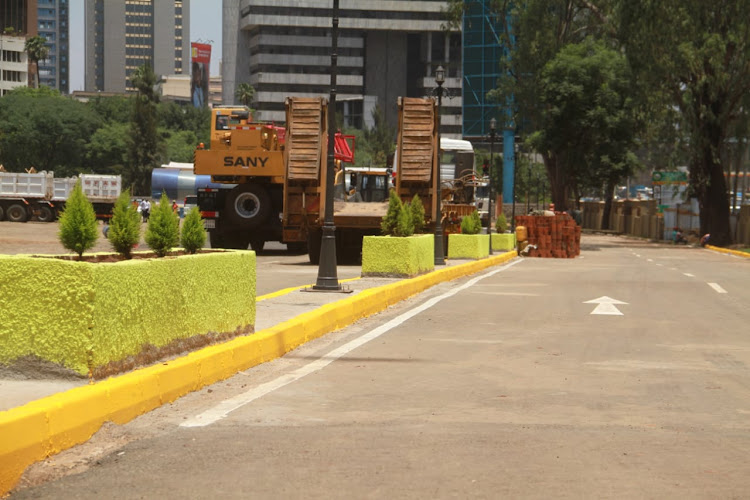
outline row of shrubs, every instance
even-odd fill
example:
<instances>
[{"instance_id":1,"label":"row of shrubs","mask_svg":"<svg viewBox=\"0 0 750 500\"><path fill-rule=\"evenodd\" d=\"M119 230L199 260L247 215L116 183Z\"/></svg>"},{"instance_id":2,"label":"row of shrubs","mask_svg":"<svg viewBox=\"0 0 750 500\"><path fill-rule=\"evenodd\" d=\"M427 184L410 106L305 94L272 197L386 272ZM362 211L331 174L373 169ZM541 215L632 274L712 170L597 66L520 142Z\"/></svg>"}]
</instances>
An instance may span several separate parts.
<instances>
[{"instance_id":1,"label":"row of shrubs","mask_svg":"<svg viewBox=\"0 0 750 500\"><path fill-rule=\"evenodd\" d=\"M173 248L179 244L189 253L193 254L203 247L207 238L199 210L194 206L187 214L180 231L179 215L173 210L166 193L162 193L161 200L149 216L145 237L146 244L153 250L157 257L164 257ZM60 218L59 238L65 248L77 253L80 260L85 251L91 249L95 244L98 238L96 214L92 204L83 192L79 181L68 200ZM136 207L131 204L129 190L124 190L114 205L107 233L107 237L115 251L129 260L132 256L132 251L140 241L141 233L141 217Z\"/></svg>"},{"instance_id":2,"label":"row of shrubs","mask_svg":"<svg viewBox=\"0 0 750 500\"><path fill-rule=\"evenodd\" d=\"M411 202L403 203L395 190L391 189L389 197L389 205L388 210L381 224L381 229L384 235L388 235L400 237L405 237L424 232L425 227L425 213L424 206L418 195L414 196ZM461 233L466 234L480 234L482 227L478 211L474 210L470 215L462 218L461 223ZM508 227L504 214L500 213L495 226L498 232L504 233Z\"/></svg>"}]
</instances>

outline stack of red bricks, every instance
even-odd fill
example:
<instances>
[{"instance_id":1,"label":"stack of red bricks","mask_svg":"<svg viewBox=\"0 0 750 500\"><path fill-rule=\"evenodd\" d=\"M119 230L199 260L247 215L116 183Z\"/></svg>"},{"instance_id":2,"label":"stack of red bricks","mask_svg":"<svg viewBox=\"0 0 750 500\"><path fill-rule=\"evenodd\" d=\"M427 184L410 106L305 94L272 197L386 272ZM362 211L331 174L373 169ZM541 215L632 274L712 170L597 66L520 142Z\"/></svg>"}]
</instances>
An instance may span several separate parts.
<instances>
[{"instance_id":1,"label":"stack of red bricks","mask_svg":"<svg viewBox=\"0 0 750 500\"><path fill-rule=\"evenodd\" d=\"M581 229L567 213L557 211L554 216L516 216L516 227L524 225L527 229L528 244L532 247L527 254L532 257L553 258L573 258L580 254L580 245Z\"/></svg>"}]
</instances>

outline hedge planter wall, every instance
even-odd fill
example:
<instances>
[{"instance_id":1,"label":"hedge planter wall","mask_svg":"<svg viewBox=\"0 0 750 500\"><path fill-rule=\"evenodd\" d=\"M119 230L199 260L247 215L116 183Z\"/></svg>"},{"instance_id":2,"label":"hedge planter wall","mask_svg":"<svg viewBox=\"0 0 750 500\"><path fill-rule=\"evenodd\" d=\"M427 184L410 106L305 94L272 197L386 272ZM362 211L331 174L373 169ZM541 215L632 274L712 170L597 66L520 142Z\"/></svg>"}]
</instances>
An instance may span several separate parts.
<instances>
[{"instance_id":1,"label":"hedge planter wall","mask_svg":"<svg viewBox=\"0 0 750 500\"><path fill-rule=\"evenodd\" d=\"M449 234L448 249L448 258L457 259L479 259L489 257L489 235L485 234L465 234L455 233Z\"/></svg>"},{"instance_id":2,"label":"hedge planter wall","mask_svg":"<svg viewBox=\"0 0 750 500\"><path fill-rule=\"evenodd\" d=\"M363 241L362 262L362 276L412 277L434 270L434 235L429 234L406 237L378 236L365 236Z\"/></svg>"},{"instance_id":3,"label":"hedge planter wall","mask_svg":"<svg viewBox=\"0 0 750 500\"><path fill-rule=\"evenodd\" d=\"M37 358L86 375L111 363L141 354L145 350L158 350L177 341L212 334L235 334L252 332L255 323L256 267L255 253L248 251L226 251L153 259L141 259L110 263L92 263L23 256L0 256L0 363L8 365L24 357Z\"/></svg>"},{"instance_id":4,"label":"hedge planter wall","mask_svg":"<svg viewBox=\"0 0 750 500\"><path fill-rule=\"evenodd\" d=\"M514 250L516 247L516 239L514 233L494 233L491 235L492 241L492 246L493 250L506 250L504 251Z\"/></svg>"}]
</instances>

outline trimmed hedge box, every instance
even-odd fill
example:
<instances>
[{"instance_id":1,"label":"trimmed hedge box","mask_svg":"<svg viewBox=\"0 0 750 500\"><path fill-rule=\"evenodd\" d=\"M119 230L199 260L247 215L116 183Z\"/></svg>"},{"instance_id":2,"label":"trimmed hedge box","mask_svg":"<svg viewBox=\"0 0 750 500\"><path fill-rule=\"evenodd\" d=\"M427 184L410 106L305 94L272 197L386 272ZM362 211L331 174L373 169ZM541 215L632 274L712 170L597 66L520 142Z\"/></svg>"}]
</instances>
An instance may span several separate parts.
<instances>
[{"instance_id":1,"label":"trimmed hedge box","mask_svg":"<svg viewBox=\"0 0 750 500\"><path fill-rule=\"evenodd\" d=\"M448 236L448 258L459 259L481 259L489 256L489 235L485 234L465 234L455 233Z\"/></svg>"},{"instance_id":2,"label":"trimmed hedge box","mask_svg":"<svg viewBox=\"0 0 750 500\"><path fill-rule=\"evenodd\" d=\"M492 241L492 246L493 250L505 250L507 251L516 249L516 237L514 233L494 233L491 235Z\"/></svg>"},{"instance_id":3,"label":"trimmed hedge box","mask_svg":"<svg viewBox=\"0 0 750 500\"><path fill-rule=\"evenodd\" d=\"M413 277L434 270L434 234L424 234L407 237L379 236L365 236L363 241L362 262L362 276Z\"/></svg>"},{"instance_id":4,"label":"trimmed hedge box","mask_svg":"<svg viewBox=\"0 0 750 500\"><path fill-rule=\"evenodd\" d=\"M152 347L160 348L179 340L211 333L229 333L252 332L255 323L256 253L248 251L221 251L155 259L136 259L112 263L93 263L25 256L0 256L0 363L7 364L30 355L85 375L112 362L118 362Z\"/></svg>"}]
</instances>

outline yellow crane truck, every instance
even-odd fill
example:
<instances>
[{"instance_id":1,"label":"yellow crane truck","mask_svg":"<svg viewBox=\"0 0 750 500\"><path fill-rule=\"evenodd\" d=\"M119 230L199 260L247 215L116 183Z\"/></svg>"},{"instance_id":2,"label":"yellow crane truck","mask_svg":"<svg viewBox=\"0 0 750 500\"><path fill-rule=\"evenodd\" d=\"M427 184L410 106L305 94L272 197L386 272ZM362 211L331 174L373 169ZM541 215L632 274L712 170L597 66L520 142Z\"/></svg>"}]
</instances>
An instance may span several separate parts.
<instances>
[{"instance_id":1,"label":"yellow crane truck","mask_svg":"<svg viewBox=\"0 0 750 500\"><path fill-rule=\"evenodd\" d=\"M327 99L292 97L286 99L286 127L279 127L271 124L253 123L247 108L221 107L212 110L211 141L209 150L199 146L194 155L194 174L211 176L213 182L235 185L229 189L201 189L198 193L198 203L213 247L262 249L265 241L281 241L294 251L307 250L312 264L319 261L321 235L325 214L328 137ZM425 205L428 225L432 222L430 215L435 213L436 171L438 165L436 108L435 99L399 98L398 148L401 152L399 172L392 187L390 172L384 168L376 169L346 168L354 160L352 137L336 135L335 157L342 171L334 187L334 224L336 228L337 255L343 261L354 261L360 258L363 235L380 234L380 223L387 210L389 189L393 187L404 201L410 201L416 193Z\"/></svg>"}]
</instances>

